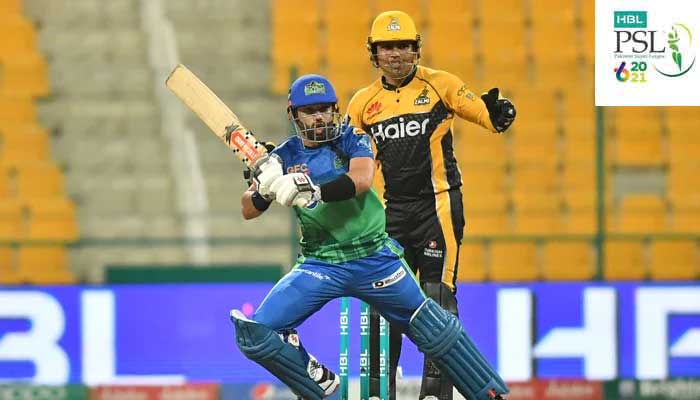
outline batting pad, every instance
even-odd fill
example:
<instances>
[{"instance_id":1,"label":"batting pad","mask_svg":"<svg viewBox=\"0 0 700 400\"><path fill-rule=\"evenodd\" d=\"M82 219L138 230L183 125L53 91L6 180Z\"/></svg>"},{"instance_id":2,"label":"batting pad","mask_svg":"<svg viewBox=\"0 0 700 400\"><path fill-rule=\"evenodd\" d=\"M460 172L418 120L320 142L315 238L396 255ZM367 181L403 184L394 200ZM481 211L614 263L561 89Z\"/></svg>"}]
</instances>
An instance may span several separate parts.
<instances>
[{"instance_id":1,"label":"batting pad","mask_svg":"<svg viewBox=\"0 0 700 400\"><path fill-rule=\"evenodd\" d=\"M307 369L307 364L302 358L300 351L282 340L276 332L259 323L248 319L238 310L231 310L230 317L236 329L238 346L244 355L264 367L288 386L296 394L306 399L313 400L321 400L323 396L323 391L319 385L310 378Z\"/></svg>"},{"instance_id":2,"label":"batting pad","mask_svg":"<svg viewBox=\"0 0 700 400\"><path fill-rule=\"evenodd\" d=\"M457 317L442 308L433 300L428 298L416 311L409 323L408 335L417 346L419 350L431 358L437 363L441 370L449 375L459 392L468 398L478 400L490 400L497 394L503 394L508 393L508 388L496 372L491 367L466 334Z\"/></svg>"}]
</instances>

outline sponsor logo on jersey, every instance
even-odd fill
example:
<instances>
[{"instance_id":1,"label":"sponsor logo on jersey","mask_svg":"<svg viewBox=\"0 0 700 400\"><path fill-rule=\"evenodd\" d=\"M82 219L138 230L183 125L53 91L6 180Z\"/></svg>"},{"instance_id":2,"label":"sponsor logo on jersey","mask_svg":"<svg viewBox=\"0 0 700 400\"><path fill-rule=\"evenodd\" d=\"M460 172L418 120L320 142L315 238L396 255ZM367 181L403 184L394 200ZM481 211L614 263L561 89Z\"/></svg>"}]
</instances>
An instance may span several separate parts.
<instances>
[{"instance_id":1,"label":"sponsor logo on jersey","mask_svg":"<svg viewBox=\"0 0 700 400\"><path fill-rule=\"evenodd\" d=\"M378 114L382 111L382 106L380 102L376 101L369 106L366 111L366 115L368 119L373 117Z\"/></svg>"},{"instance_id":2,"label":"sponsor logo on jersey","mask_svg":"<svg viewBox=\"0 0 700 400\"><path fill-rule=\"evenodd\" d=\"M307 174L308 174L309 171L308 166L306 163L301 163L303 164L299 164L291 166L287 168L287 173L291 173L300 172Z\"/></svg>"},{"instance_id":3,"label":"sponsor logo on jersey","mask_svg":"<svg viewBox=\"0 0 700 400\"><path fill-rule=\"evenodd\" d=\"M389 32L396 31L400 31L401 29L401 27L396 17L392 17L391 21L390 22L387 26L387 31L391 31Z\"/></svg>"},{"instance_id":4,"label":"sponsor logo on jersey","mask_svg":"<svg viewBox=\"0 0 700 400\"><path fill-rule=\"evenodd\" d=\"M331 278L327 275L319 272L302 269L297 268L292 271L292 272L301 273L303 273L311 276L312 277L322 281L327 280L331 280Z\"/></svg>"},{"instance_id":5,"label":"sponsor logo on jersey","mask_svg":"<svg viewBox=\"0 0 700 400\"><path fill-rule=\"evenodd\" d=\"M373 282L373 289L377 289L389 286L394 284L402 279L406 276L406 272L403 268L399 268L396 272L389 276L379 281Z\"/></svg>"},{"instance_id":6,"label":"sponsor logo on jersey","mask_svg":"<svg viewBox=\"0 0 700 400\"><path fill-rule=\"evenodd\" d=\"M442 258L443 256L443 250L441 249L437 249L438 245L437 241L433 240L429 240L426 244L425 248L424 249L424 255L428 257L437 258Z\"/></svg>"},{"instance_id":7,"label":"sponsor logo on jersey","mask_svg":"<svg viewBox=\"0 0 700 400\"><path fill-rule=\"evenodd\" d=\"M466 85L463 85L458 91L456 95L460 97L463 96L472 101L475 101L476 99L473 93L468 89Z\"/></svg>"},{"instance_id":8,"label":"sponsor logo on jersey","mask_svg":"<svg viewBox=\"0 0 700 400\"><path fill-rule=\"evenodd\" d=\"M427 85L416 98L414 101L414 105L426 105L430 103L430 98L428 95L428 90Z\"/></svg>"},{"instance_id":9,"label":"sponsor logo on jersey","mask_svg":"<svg viewBox=\"0 0 700 400\"><path fill-rule=\"evenodd\" d=\"M397 139L407 137L413 137L425 134L427 125L431 119L426 118L421 122L414 120L406 122L404 118L400 117L397 122L389 124L381 123L375 126L372 126L370 132L377 142L383 141L389 139Z\"/></svg>"}]
</instances>

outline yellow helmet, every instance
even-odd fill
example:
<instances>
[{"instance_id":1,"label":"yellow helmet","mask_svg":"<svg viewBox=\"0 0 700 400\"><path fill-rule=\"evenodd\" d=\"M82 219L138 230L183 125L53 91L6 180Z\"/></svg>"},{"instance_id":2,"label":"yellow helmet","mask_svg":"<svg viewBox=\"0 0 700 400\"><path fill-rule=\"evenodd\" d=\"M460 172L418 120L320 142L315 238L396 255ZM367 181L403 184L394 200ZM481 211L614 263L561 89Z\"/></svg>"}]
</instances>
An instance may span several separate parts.
<instances>
[{"instance_id":1,"label":"yellow helmet","mask_svg":"<svg viewBox=\"0 0 700 400\"><path fill-rule=\"evenodd\" d=\"M374 19L368 39L368 44L373 44L378 42L395 41L420 41L420 36L417 32L416 27L411 17L407 14L401 11L387 11L380 14Z\"/></svg>"},{"instance_id":2,"label":"yellow helmet","mask_svg":"<svg viewBox=\"0 0 700 400\"><path fill-rule=\"evenodd\" d=\"M376 63L373 45L379 42L402 41L416 41L416 51L420 59L421 36L418 33L414 22L409 15L401 11L395 11L386 11L381 13L374 19L366 45L373 63Z\"/></svg>"}]
</instances>

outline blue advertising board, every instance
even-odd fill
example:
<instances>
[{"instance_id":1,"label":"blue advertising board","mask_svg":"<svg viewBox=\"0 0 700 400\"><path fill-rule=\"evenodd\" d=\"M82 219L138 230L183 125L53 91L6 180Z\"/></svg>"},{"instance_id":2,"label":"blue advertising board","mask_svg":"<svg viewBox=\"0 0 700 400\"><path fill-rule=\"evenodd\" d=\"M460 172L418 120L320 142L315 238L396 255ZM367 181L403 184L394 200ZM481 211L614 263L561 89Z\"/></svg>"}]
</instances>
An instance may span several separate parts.
<instances>
[{"instance_id":1,"label":"blue advertising board","mask_svg":"<svg viewBox=\"0 0 700 400\"><path fill-rule=\"evenodd\" d=\"M270 381L270 374L245 358L236 347L234 330L228 318L230 309L237 308L250 316L272 285L247 283L243 284L206 284L39 287L6 287L0 289L0 381L26 381L50 384L77 383L116 383L209 381L233 384ZM620 378L656 379L700 376L700 286L694 282L666 284L628 283L539 283L516 285L488 284L461 284L458 290L460 317L467 331L485 355L499 370L506 380L516 381L537 378L582 378L598 380ZM339 301L333 301L299 327L301 339L307 349L326 365L338 368ZM400 365L404 376L419 376L423 358L405 338ZM354 302L351 311L351 375L358 375L359 349L359 306Z\"/></svg>"}]
</instances>

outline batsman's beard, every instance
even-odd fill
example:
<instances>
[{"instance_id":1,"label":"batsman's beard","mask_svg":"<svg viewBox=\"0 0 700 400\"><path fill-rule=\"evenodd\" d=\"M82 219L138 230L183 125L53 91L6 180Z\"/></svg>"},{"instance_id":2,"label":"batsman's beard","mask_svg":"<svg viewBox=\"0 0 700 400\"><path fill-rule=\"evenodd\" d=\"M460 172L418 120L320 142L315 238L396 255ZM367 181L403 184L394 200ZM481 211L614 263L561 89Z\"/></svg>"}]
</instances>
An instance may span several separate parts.
<instances>
[{"instance_id":1,"label":"batsman's beard","mask_svg":"<svg viewBox=\"0 0 700 400\"><path fill-rule=\"evenodd\" d=\"M325 123L321 123L317 124L314 124L314 126L310 128L308 132L310 133L311 139L317 141L321 140L325 140L327 135L326 130L329 125Z\"/></svg>"},{"instance_id":2,"label":"batsman's beard","mask_svg":"<svg viewBox=\"0 0 700 400\"><path fill-rule=\"evenodd\" d=\"M332 121L318 121L312 124L307 125L297 119L294 121L296 122L297 134L301 136L304 139L317 143L325 142L333 140L340 134L340 114L334 112L333 114Z\"/></svg>"}]
</instances>

